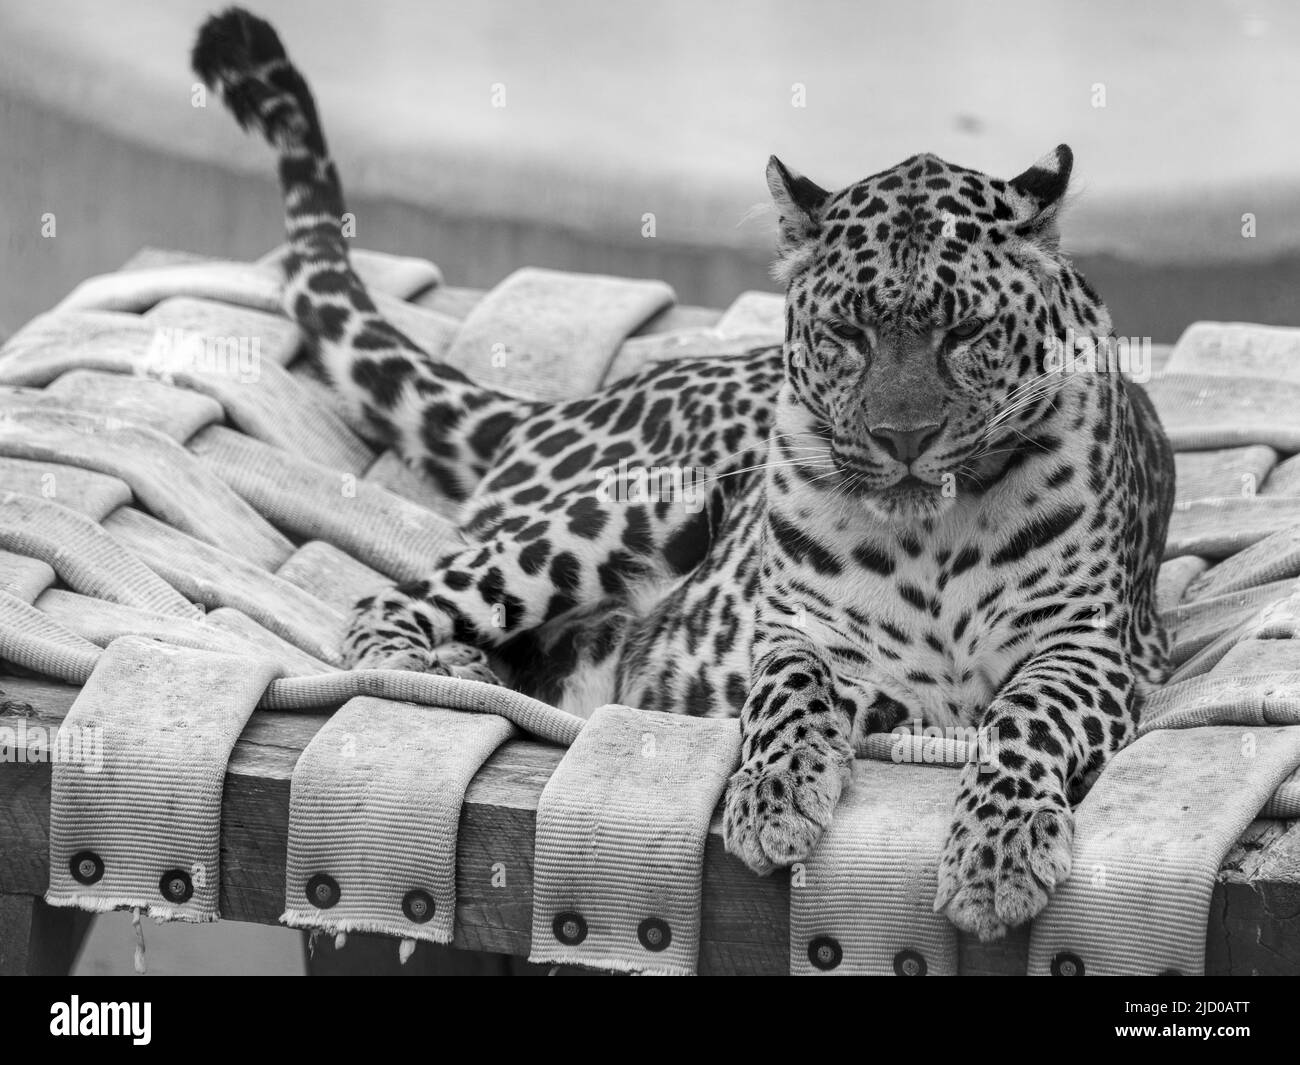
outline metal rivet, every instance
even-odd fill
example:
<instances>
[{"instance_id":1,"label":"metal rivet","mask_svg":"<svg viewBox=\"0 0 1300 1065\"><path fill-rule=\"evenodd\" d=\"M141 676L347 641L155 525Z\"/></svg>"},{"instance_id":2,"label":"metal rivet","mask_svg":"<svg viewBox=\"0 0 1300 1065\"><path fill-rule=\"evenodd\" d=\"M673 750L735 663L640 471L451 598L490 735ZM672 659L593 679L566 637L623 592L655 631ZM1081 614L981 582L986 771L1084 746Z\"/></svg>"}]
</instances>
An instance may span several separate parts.
<instances>
[{"instance_id":1,"label":"metal rivet","mask_svg":"<svg viewBox=\"0 0 1300 1065\"><path fill-rule=\"evenodd\" d=\"M101 858L92 851L87 850L78 852L71 857L69 864L69 870L72 877L78 882L87 886L97 883L104 875L104 864Z\"/></svg>"},{"instance_id":2,"label":"metal rivet","mask_svg":"<svg viewBox=\"0 0 1300 1065\"><path fill-rule=\"evenodd\" d=\"M587 923L581 915L573 911L563 911L555 916L552 927L555 938L560 942L569 946L579 945L587 936Z\"/></svg>"},{"instance_id":3,"label":"metal rivet","mask_svg":"<svg viewBox=\"0 0 1300 1065\"><path fill-rule=\"evenodd\" d=\"M639 924L637 932L639 941L645 949L654 952L661 952L670 946L672 939L672 934L669 925L661 919L652 917L644 920Z\"/></svg>"},{"instance_id":4,"label":"metal rivet","mask_svg":"<svg viewBox=\"0 0 1300 1065\"><path fill-rule=\"evenodd\" d=\"M314 876L306 883L306 895L309 902L314 906L321 909L328 909L336 905L342 895L339 886L335 880L327 874L319 873Z\"/></svg>"},{"instance_id":5,"label":"metal rivet","mask_svg":"<svg viewBox=\"0 0 1300 1065\"><path fill-rule=\"evenodd\" d=\"M1051 960L1051 973L1056 976L1081 976L1085 974L1085 968L1083 960L1077 955L1071 952L1059 952Z\"/></svg>"},{"instance_id":6,"label":"metal rivet","mask_svg":"<svg viewBox=\"0 0 1300 1065\"><path fill-rule=\"evenodd\" d=\"M808 945L808 955L810 963L816 968L823 971L830 971L837 967L842 960L843 954L841 946L834 938L827 936L822 936L813 939Z\"/></svg>"},{"instance_id":7,"label":"metal rivet","mask_svg":"<svg viewBox=\"0 0 1300 1065\"><path fill-rule=\"evenodd\" d=\"M406 893L402 901L402 909L407 918L416 923L427 923L434 915L436 905L429 893L421 889L412 889Z\"/></svg>"},{"instance_id":8,"label":"metal rivet","mask_svg":"<svg viewBox=\"0 0 1300 1065\"><path fill-rule=\"evenodd\" d=\"M191 878L186 871L179 869L172 869L163 874L159 882L159 890L163 897L169 901L178 904L186 903L193 895L193 887Z\"/></svg>"},{"instance_id":9,"label":"metal rivet","mask_svg":"<svg viewBox=\"0 0 1300 1065\"><path fill-rule=\"evenodd\" d=\"M894 960L894 972L900 976L925 976L928 968L927 964L923 956L915 950L905 949L896 954Z\"/></svg>"}]
</instances>

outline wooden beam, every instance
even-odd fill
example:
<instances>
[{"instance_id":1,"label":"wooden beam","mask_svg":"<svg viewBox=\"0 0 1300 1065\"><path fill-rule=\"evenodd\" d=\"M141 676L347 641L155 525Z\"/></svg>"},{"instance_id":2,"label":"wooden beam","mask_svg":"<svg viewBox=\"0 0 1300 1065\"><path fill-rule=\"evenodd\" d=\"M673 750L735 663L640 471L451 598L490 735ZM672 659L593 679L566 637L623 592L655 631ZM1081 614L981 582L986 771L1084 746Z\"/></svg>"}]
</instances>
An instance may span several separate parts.
<instances>
[{"instance_id":1,"label":"wooden beam","mask_svg":"<svg viewBox=\"0 0 1300 1065\"><path fill-rule=\"evenodd\" d=\"M93 916L74 909L50 907L41 898L30 895L0 894L0 975L64 976L69 973L81 944Z\"/></svg>"},{"instance_id":2,"label":"wooden beam","mask_svg":"<svg viewBox=\"0 0 1300 1065\"><path fill-rule=\"evenodd\" d=\"M1300 822L1258 821L1248 829L1223 866L1213 901L1207 941L1207 971L1245 975L1300 975Z\"/></svg>"},{"instance_id":3,"label":"wooden beam","mask_svg":"<svg viewBox=\"0 0 1300 1065\"><path fill-rule=\"evenodd\" d=\"M456 947L526 958L531 924L533 839L538 796L562 754L559 749L525 739L505 743L485 764L468 791L459 829ZM221 912L227 918L275 925L283 908L290 777L299 754L326 720L326 715L260 711L253 716L235 748L224 785L221 838ZM1207 937L1208 970L1212 973L1300 972L1300 822L1256 822L1228 857L1216 888ZM725 851L717 818L706 843L700 967L701 973L782 974L788 970L788 877L782 873L760 879ZM47 887L50 768L47 763L0 763L0 894L37 896ZM77 688L48 681L0 677L0 726L24 718L29 724L58 725L77 694ZM971 974L1017 974L1025 971L1029 935L1023 929L990 945L962 936L960 947L961 971ZM494 887L492 870L500 862L506 877Z\"/></svg>"}]
</instances>

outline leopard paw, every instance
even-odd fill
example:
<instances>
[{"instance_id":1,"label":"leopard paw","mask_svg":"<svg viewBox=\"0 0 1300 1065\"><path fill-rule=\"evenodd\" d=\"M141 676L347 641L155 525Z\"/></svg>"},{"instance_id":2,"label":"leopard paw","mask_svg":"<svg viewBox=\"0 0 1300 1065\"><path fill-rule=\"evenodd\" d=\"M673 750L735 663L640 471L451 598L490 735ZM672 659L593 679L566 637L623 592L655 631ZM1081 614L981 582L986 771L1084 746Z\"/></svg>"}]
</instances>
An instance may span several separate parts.
<instances>
[{"instance_id":1,"label":"leopard paw","mask_svg":"<svg viewBox=\"0 0 1300 1065\"><path fill-rule=\"evenodd\" d=\"M499 684L482 649L452 640L452 620L437 607L419 596L398 587L361 600L356 606L344 640L343 653L345 664L351 669L378 669L423 672Z\"/></svg>"},{"instance_id":2,"label":"leopard paw","mask_svg":"<svg viewBox=\"0 0 1300 1065\"><path fill-rule=\"evenodd\" d=\"M439 646L430 653L431 664L427 672L441 673L462 679L476 680L485 683L500 685L502 682L490 665L486 653L478 647L458 642L450 642Z\"/></svg>"},{"instance_id":3,"label":"leopard paw","mask_svg":"<svg viewBox=\"0 0 1300 1065\"><path fill-rule=\"evenodd\" d=\"M1065 805L1038 805L1032 810L989 811L990 799L985 793L970 811L962 794L957 803L958 812L941 857L935 912L943 912L958 929L973 933L985 941L1001 937L1008 929L1031 921L1046 905L1052 890L1069 876L1071 869L1072 815Z\"/></svg>"},{"instance_id":4,"label":"leopard paw","mask_svg":"<svg viewBox=\"0 0 1300 1065\"><path fill-rule=\"evenodd\" d=\"M430 653L434 647L451 639L451 621L430 604L397 586L362 599L355 605L345 635L342 648L343 663L350 669L399 669L422 671L427 669Z\"/></svg>"},{"instance_id":5,"label":"leopard paw","mask_svg":"<svg viewBox=\"0 0 1300 1065\"><path fill-rule=\"evenodd\" d=\"M808 745L788 750L767 761L757 757L739 769L729 781L724 812L724 838L727 849L760 875L803 859L811 853L830 821L849 773L848 761L839 755Z\"/></svg>"}]
</instances>

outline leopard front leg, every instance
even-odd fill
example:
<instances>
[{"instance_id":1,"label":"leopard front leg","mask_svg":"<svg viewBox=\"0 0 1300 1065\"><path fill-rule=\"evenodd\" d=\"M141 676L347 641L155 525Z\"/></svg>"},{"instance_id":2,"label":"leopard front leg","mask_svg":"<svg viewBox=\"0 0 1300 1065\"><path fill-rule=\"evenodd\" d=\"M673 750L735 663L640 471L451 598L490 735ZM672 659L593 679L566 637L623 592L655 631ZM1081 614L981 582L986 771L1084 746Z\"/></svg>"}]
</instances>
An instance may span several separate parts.
<instances>
[{"instance_id":1,"label":"leopard front leg","mask_svg":"<svg viewBox=\"0 0 1300 1065\"><path fill-rule=\"evenodd\" d=\"M344 642L344 660L352 668L385 668L440 673L496 682L484 653L571 610L599 601L648 568L646 557L627 552L619 522L635 523L631 507L623 507L602 523L603 539L574 535L564 520L538 520L521 529L469 546L441 558L428 578L401 584L363 599L356 605Z\"/></svg>"},{"instance_id":2,"label":"leopard front leg","mask_svg":"<svg viewBox=\"0 0 1300 1065\"><path fill-rule=\"evenodd\" d=\"M1030 661L992 702L982 721L994 753L989 765L973 762L964 768L953 821L941 858L935 907L958 927L989 941L1034 918L1046 905L1051 891L1070 875L1073 820L1071 802L1110 758L1136 734L1134 675L1117 646L1088 647L1059 649Z\"/></svg>"},{"instance_id":3,"label":"leopard front leg","mask_svg":"<svg viewBox=\"0 0 1300 1065\"><path fill-rule=\"evenodd\" d=\"M868 733L887 730L902 717L902 707L869 684L837 677L823 655L809 644L794 644L768 653L755 664L752 688L742 711L742 766L729 781L724 814L724 837L727 848L760 875L809 856L829 823L848 777L856 744Z\"/></svg>"},{"instance_id":4,"label":"leopard front leg","mask_svg":"<svg viewBox=\"0 0 1300 1065\"><path fill-rule=\"evenodd\" d=\"M344 661L352 669L381 668L433 673L499 683L487 660L486 651L544 620L554 585L532 578L520 564L521 543L498 539L463 549L439 560L438 567L427 579L405 582L357 602L344 641Z\"/></svg>"}]
</instances>

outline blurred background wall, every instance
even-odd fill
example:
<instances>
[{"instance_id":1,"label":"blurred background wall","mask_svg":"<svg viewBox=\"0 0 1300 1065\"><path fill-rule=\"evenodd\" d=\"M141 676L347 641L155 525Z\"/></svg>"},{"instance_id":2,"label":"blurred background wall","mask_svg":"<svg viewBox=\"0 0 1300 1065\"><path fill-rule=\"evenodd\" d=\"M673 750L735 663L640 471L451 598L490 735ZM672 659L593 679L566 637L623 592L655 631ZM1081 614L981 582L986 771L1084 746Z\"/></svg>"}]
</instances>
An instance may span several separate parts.
<instances>
[{"instance_id":1,"label":"blurred background wall","mask_svg":"<svg viewBox=\"0 0 1300 1065\"><path fill-rule=\"evenodd\" d=\"M686 302L724 305L746 287L772 288L766 272L772 219L750 209L767 201L762 172L770 152L825 186L841 186L921 150L1008 177L1063 140L1076 149L1075 203L1064 225L1067 245L1109 302L1119 332L1169 341L1197 317L1295 323L1300 254L1300 6L1283 0L964 0L918 0L905 4L827 0L547 0L247 0L273 22L314 86L357 220L358 245L433 257L452 283L487 286L525 263L667 278ZM113 269L143 244L242 258L257 256L279 241L280 216L269 150L238 133L215 99L197 107L187 49L212 0L1 0L0 5L0 336L47 307L86 275ZM56 235L41 235L50 214Z\"/></svg>"}]
</instances>

